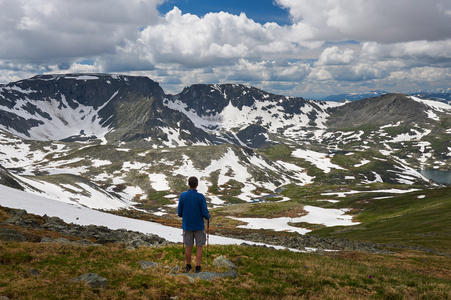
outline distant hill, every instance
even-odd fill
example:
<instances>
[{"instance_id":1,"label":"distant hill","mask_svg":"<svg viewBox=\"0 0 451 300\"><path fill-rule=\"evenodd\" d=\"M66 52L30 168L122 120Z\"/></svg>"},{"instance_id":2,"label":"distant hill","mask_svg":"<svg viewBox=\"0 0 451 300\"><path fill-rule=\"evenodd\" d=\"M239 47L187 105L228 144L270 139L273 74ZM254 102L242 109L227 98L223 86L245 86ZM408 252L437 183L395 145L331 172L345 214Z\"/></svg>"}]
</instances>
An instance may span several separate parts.
<instances>
[{"instance_id":1,"label":"distant hill","mask_svg":"<svg viewBox=\"0 0 451 300\"><path fill-rule=\"evenodd\" d=\"M382 90L374 90L376 91L371 91L364 93L348 93L344 94L330 95L320 100L327 101L334 101L338 102L353 101L361 100L367 98L375 97L383 95L389 93ZM424 99L429 99L439 101L450 104L451 102L451 89L440 89L436 90L413 92L406 93L409 95Z\"/></svg>"},{"instance_id":2,"label":"distant hill","mask_svg":"<svg viewBox=\"0 0 451 300\"><path fill-rule=\"evenodd\" d=\"M371 91L364 93L351 93L343 94L331 95L326 97L321 100L326 101L335 101L339 102L350 101L354 101L363 99L367 98L380 96L384 94L387 94L388 92L381 90L377 90L375 91Z\"/></svg>"}]
</instances>

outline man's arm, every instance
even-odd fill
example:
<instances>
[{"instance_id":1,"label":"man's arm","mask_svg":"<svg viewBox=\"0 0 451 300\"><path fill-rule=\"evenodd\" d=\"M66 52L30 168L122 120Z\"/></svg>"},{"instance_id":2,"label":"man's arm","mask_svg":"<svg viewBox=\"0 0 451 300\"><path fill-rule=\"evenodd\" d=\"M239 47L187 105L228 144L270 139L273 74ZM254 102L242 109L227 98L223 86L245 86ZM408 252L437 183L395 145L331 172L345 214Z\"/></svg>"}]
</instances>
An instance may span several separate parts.
<instances>
[{"instance_id":1,"label":"man's arm","mask_svg":"<svg viewBox=\"0 0 451 300\"><path fill-rule=\"evenodd\" d=\"M182 194L179 199L179 201L177 209L177 213L179 217L183 217L183 203Z\"/></svg>"},{"instance_id":2,"label":"man's arm","mask_svg":"<svg viewBox=\"0 0 451 300\"><path fill-rule=\"evenodd\" d=\"M201 202L201 210L203 218L204 218L208 220L209 220L211 216L208 210L206 200L204 196L203 195L203 200Z\"/></svg>"}]
</instances>

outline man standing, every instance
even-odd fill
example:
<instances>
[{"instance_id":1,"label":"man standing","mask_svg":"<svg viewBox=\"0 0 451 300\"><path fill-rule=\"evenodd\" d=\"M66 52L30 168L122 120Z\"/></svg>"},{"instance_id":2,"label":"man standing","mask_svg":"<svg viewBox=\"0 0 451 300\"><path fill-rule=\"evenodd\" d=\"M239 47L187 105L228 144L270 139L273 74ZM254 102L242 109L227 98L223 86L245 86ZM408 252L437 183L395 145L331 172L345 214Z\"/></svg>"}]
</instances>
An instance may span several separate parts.
<instances>
[{"instance_id":1,"label":"man standing","mask_svg":"<svg viewBox=\"0 0 451 300\"><path fill-rule=\"evenodd\" d=\"M197 193L198 180L195 176L188 179L189 190L180 194L179 202L177 210L178 216L183 218L182 222L183 236L183 241L186 246L185 261L186 259L186 272L191 271L191 254L195 239L196 243L196 266L195 271L196 273L201 272L201 265L203 253L202 246L204 246L206 242L206 238L204 220L205 219L209 220L211 216L207 208L205 196L201 193Z\"/></svg>"}]
</instances>

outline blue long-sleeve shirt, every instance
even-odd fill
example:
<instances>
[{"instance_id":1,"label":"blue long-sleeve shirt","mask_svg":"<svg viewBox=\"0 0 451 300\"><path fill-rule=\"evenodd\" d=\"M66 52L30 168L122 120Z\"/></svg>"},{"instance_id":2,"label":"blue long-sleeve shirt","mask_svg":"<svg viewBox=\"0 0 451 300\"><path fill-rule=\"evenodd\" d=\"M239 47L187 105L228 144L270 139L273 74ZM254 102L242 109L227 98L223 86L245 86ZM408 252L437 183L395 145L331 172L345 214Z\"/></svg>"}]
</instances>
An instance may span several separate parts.
<instances>
[{"instance_id":1,"label":"blue long-sleeve shirt","mask_svg":"<svg viewBox=\"0 0 451 300\"><path fill-rule=\"evenodd\" d=\"M187 191L182 193L180 196L177 210L178 216L183 218L182 225L182 229L188 231L197 231L206 229L203 220L204 218L208 220L210 217L206 202L205 196L201 193L199 193L194 189L190 189Z\"/></svg>"}]
</instances>

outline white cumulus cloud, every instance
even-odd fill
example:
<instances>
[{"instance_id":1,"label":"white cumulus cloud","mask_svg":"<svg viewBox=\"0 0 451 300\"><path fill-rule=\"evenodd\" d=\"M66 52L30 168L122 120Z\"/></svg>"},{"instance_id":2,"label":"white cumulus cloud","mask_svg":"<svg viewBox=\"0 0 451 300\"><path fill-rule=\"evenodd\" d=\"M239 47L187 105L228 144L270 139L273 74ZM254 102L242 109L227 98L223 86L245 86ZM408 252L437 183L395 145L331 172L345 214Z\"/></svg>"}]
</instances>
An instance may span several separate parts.
<instances>
[{"instance_id":1,"label":"white cumulus cloud","mask_svg":"<svg viewBox=\"0 0 451 300\"><path fill-rule=\"evenodd\" d=\"M374 41L382 43L388 43L419 40L440 40L449 38L451 33L451 20L448 12L451 8L451 2L447 0L416 1L408 0L380 0L376 1L356 0L275 0L278 4L288 9L294 21L306 24L318 30L315 38L329 40L341 40L346 39L364 41Z\"/></svg>"},{"instance_id":2,"label":"white cumulus cloud","mask_svg":"<svg viewBox=\"0 0 451 300\"><path fill-rule=\"evenodd\" d=\"M249 84L270 92L299 96L349 92L374 89L381 89L397 92L405 92L411 89L449 87L451 63L451 2L447 0L274 0L274 4L287 9L292 22L284 26L269 22L262 24L254 21L245 14L210 13L200 16L184 12L175 7L165 14L159 13L158 6L169 0L81 0L77 1L59 0L0 0L0 82L9 82L33 76L37 73L90 72L109 72L144 75L160 82L167 92L180 92L184 86L196 83L220 83L229 82Z\"/></svg>"}]
</instances>

